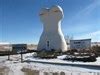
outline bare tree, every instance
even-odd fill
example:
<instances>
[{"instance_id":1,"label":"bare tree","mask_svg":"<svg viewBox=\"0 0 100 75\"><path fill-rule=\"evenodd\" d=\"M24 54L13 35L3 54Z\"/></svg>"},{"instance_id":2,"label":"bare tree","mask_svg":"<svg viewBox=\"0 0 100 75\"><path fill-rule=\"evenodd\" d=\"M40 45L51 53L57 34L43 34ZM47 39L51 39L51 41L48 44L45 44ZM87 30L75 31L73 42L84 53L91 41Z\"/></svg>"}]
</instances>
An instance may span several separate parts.
<instances>
[{"instance_id":1,"label":"bare tree","mask_svg":"<svg viewBox=\"0 0 100 75\"><path fill-rule=\"evenodd\" d=\"M65 35L65 39L67 44L69 45L70 44L70 40L73 40L73 36Z\"/></svg>"}]
</instances>

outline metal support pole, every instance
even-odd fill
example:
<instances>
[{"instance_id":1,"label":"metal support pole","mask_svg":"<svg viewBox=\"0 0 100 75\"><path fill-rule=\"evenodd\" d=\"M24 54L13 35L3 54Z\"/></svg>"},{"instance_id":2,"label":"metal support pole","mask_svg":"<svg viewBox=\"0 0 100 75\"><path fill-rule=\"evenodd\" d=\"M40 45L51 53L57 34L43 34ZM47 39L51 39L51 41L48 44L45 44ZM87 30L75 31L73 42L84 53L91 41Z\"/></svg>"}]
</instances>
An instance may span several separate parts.
<instances>
[{"instance_id":1,"label":"metal support pole","mask_svg":"<svg viewBox=\"0 0 100 75\"><path fill-rule=\"evenodd\" d=\"M21 50L21 54L20 52L21 56L21 62L23 62L23 58L22 49Z\"/></svg>"},{"instance_id":2,"label":"metal support pole","mask_svg":"<svg viewBox=\"0 0 100 75\"><path fill-rule=\"evenodd\" d=\"M8 50L8 60L10 60L10 52Z\"/></svg>"},{"instance_id":3,"label":"metal support pole","mask_svg":"<svg viewBox=\"0 0 100 75\"><path fill-rule=\"evenodd\" d=\"M8 60L10 60L10 54L8 54Z\"/></svg>"}]
</instances>

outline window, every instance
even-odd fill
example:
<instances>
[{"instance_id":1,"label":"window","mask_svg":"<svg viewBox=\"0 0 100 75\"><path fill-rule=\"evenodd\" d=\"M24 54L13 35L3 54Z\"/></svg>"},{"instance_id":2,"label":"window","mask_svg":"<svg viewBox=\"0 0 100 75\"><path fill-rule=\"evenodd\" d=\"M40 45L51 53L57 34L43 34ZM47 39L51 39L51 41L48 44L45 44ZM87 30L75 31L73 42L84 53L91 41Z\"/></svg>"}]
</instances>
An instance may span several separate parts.
<instances>
[{"instance_id":1,"label":"window","mask_svg":"<svg viewBox=\"0 0 100 75\"><path fill-rule=\"evenodd\" d=\"M80 44L82 42L74 42L74 44Z\"/></svg>"},{"instance_id":2,"label":"window","mask_svg":"<svg viewBox=\"0 0 100 75\"><path fill-rule=\"evenodd\" d=\"M49 41L47 41L47 47L49 47Z\"/></svg>"}]
</instances>

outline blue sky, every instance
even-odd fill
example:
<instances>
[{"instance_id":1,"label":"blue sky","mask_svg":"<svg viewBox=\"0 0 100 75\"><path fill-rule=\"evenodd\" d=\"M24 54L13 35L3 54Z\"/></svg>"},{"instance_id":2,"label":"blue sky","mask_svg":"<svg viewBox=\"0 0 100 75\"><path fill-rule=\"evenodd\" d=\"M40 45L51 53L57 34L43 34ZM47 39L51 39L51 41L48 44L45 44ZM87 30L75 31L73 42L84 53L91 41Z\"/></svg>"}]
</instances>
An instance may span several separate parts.
<instances>
[{"instance_id":1,"label":"blue sky","mask_svg":"<svg viewBox=\"0 0 100 75\"><path fill-rule=\"evenodd\" d=\"M63 8L64 12L64 17L62 23L62 30L65 36L66 35L73 36L75 40L76 39L82 39L91 38L93 42L94 41L100 41L100 0L0 0L0 42L20 43L32 43L37 44L39 40L39 38L41 34L43 29L42 24L39 18L39 12L43 7L47 7L49 8L54 5L59 5Z\"/></svg>"}]
</instances>

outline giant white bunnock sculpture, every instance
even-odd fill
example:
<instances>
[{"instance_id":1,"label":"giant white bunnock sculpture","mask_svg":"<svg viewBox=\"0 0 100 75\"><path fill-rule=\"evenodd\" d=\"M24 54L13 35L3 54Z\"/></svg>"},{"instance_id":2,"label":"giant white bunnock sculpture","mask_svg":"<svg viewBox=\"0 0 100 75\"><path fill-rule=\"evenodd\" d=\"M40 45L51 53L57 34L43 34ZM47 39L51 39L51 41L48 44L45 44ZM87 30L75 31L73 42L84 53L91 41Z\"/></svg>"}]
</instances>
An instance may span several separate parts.
<instances>
[{"instance_id":1,"label":"giant white bunnock sculpture","mask_svg":"<svg viewBox=\"0 0 100 75\"><path fill-rule=\"evenodd\" d=\"M53 7L49 9L45 8L42 9L40 13L40 20L42 21L43 25L43 31L39 41L37 49L40 50L53 50L51 49L55 50L59 50L66 51L67 49L67 47L65 39L61 29L61 21L63 17L64 17L62 8L59 6L53 6Z\"/></svg>"}]
</instances>

